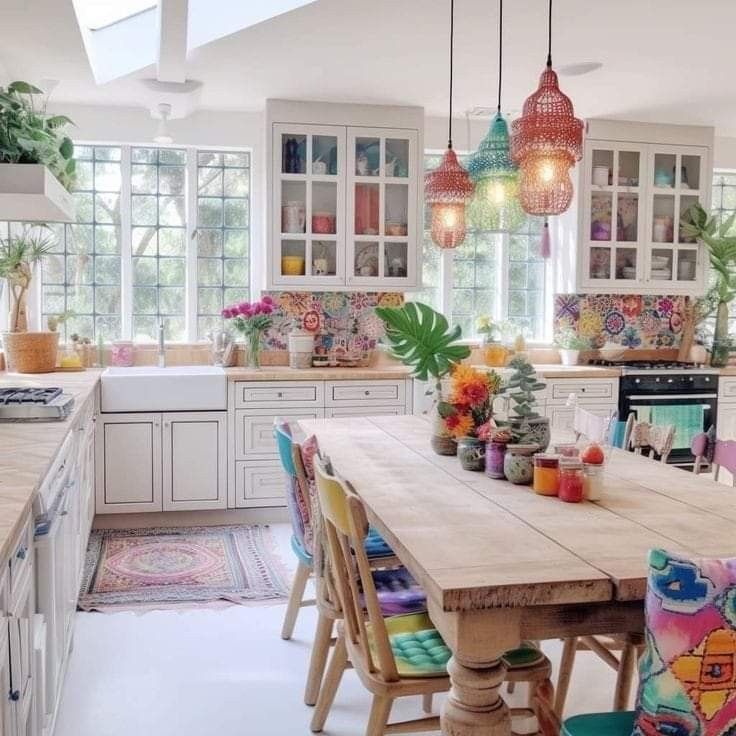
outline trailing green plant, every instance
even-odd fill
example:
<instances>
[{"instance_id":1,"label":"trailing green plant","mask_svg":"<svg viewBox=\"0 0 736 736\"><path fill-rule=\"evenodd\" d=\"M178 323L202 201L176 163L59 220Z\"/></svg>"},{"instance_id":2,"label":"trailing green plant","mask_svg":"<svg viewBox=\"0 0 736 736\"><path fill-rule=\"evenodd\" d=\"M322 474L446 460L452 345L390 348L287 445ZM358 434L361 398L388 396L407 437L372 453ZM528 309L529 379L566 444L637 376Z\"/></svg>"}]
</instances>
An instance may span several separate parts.
<instances>
[{"instance_id":1,"label":"trailing green plant","mask_svg":"<svg viewBox=\"0 0 736 736\"><path fill-rule=\"evenodd\" d=\"M509 366L513 371L505 386L501 388L501 394L507 394L513 404L509 410L513 413L512 420L526 421L541 417L535 410L536 404L535 393L544 390L546 384L538 381L533 367L524 356L516 356L510 361Z\"/></svg>"},{"instance_id":2,"label":"trailing green plant","mask_svg":"<svg viewBox=\"0 0 736 736\"><path fill-rule=\"evenodd\" d=\"M427 381L430 376L435 380L436 390L440 391L442 377L449 373L453 366L468 357L471 351L467 345L458 344L463 332L458 324L451 328L445 316L421 302L409 302L401 307L376 307L376 314L385 324L385 339L389 346L392 356L412 369L415 378Z\"/></svg>"},{"instance_id":3,"label":"trailing green plant","mask_svg":"<svg viewBox=\"0 0 736 736\"><path fill-rule=\"evenodd\" d=\"M75 182L76 168L73 143L65 131L68 125L74 125L66 115L47 115L43 91L27 82L15 81L4 87L0 87L0 163L41 164L47 167L67 190L71 190Z\"/></svg>"},{"instance_id":4,"label":"trailing green plant","mask_svg":"<svg viewBox=\"0 0 736 736\"><path fill-rule=\"evenodd\" d=\"M581 336L571 327L567 326L560 329L555 339L555 343L560 349L567 350L573 350L578 351L590 348L590 340Z\"/></svg>"},{"instance_id":5,"label":"trailing green plant","mask_svg":"<svg viewBox=\"0 0 736 736\"><path fill-rule=\"evenodd\" d=\"M736 213L720 224L718 217L709 215L699 203L695 203L685 211L680 222L680 230L684 237L693 238L705 244L708 250L710 264L715 275L715 283L705 302L701 303L701 307L715 303L716 324L713 337L712 360L713 365L725 365L732 346L732 341L728 333L729 305L736 297L736 236L729 234L736 220Z\"/></svg>"},{"instance_id":6,"label":"trailing green plant","mask_svg":"<svg viewBox=\"0 0 736 736\"><path fill-rule=\"evenodd\" d=\"M45 234L43 228L27 228L19 234L12 235L6 239L0 239L0 277L7 281L11 298L10 332L23 332L27 330L26 299L33 275L33 267L39 262L52 250L55 242L53 236Z\"/></svg>"}]
</instances>

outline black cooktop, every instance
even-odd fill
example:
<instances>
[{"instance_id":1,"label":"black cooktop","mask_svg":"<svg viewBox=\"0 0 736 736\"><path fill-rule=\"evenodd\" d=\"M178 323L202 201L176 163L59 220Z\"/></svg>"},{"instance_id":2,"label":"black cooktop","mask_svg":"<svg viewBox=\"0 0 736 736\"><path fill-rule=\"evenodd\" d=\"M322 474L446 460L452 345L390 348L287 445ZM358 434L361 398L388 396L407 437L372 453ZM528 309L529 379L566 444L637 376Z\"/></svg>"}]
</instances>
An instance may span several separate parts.
<instances>
[{"instance_id":1,"label":"black cooktop","mask_svg":"<svg viewBox=\"0 0 736 736\"><path fill-rule=\"evenodd\" d=\"M62 388L32 388L10 387L8 388L0 388L0 405L23 404L40 404L45 405L50 403L56 398L62 394Z\"/></svg>"}]
</instances>

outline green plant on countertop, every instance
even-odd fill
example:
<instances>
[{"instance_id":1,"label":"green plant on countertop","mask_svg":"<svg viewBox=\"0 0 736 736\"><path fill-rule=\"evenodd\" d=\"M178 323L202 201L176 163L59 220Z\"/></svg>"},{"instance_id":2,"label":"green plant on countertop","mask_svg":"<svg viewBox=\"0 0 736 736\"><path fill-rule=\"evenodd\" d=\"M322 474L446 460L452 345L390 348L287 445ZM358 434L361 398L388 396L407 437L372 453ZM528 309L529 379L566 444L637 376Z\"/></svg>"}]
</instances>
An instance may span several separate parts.
<instances>
[{"instance_id":1,"label":"green plant on countertop","mask_svg":"<svg viewBox=\"0 0 736 736\"><path fill-rule=\"evenodd\" d=\"M696 239L706 245L711 266L715 275L715 284L710 292L708 301L716 303L715 310L716 321L711 354L711 364L715 366L725 366L734 343L728 333L729 305L736 297L736 236L728 235L736 220L736 213L720 224L717 216L710 217L699 203L695 203L685 211L679 224L682 236Z\"/></svg>"},{"instance_id":2,"label":"green plant on countertop","mask_svg":"<svg viewBox=\"0 0 736 736\"><path fill-rule=\"evenodd\" d=\"M565 350L572 350L579 351L588 349L591 343L589 339L579 336L572 327L566 326L561 328L555 338L555 345L559 348Z\"/></svg>"},{"instance_id":3,"label":"green plant on countertop","mask_svg":"<svg viewBox=\"0 0 736 736\"><path fill-rule=\"evenodd\" d=\"M56 332L60 326L75 316L75 312L71 309L55 315L47 315L47 324L49 331Z\"/></svg>"},{"instance_id":4,"label":"green plant on countertop","mask_svg":"<svg viewBox=\"0 0 736 736\"><path fill-rule=\"evenodd\" d=\"M510 361L509 366L513 371L505 386L501 389L501 394L506 394L513 403L511 410L514 415L511 419L526 420L539 418L540 414L535 411L536 403L535 393L543 390L547 385L537 380L535 370L524 356L516 356Z\"/></svg>"},{"instance_id":5,"label":"green plant on countertop","mask_svg":"<svg viewBox=\"0 0 736 736\"><path fill-rule=\"evenodd\" d=\"M0 89L0 163L39 164L46 166L67 190L71 190L75 182L76 170L73 142L65 132L67 126L73 123L66 115L47 115L43 91L25 81L15 81Z\"/></svg>"},{"instance_id":6,"label":"green plant on countertop","mask_svg":"<svg viewBox=\"0 0 736 736\"><path fill-rule=\"evenodd\" d=\"M43 229L29 227L17 235L12 235L6 239L0 239L0 278L7 280L11 301L11 307L9 325L11 332L26 332L28 328L27 317L27 296L33 276L33 269L54 247L54 236L43 235Z\"/></svg>"},{"instance_id":7,"label":"green plant on countertop","mask_svg":"<svg viewBox=\"0 0 736 736\"><path fill-rule=\"evenodd\" d=\"M458 324L451 328L445 316L421 302L409 302L401 307L376 307L375 312L384 323L385 329L385 339L389 346L391 355L412 369L414 378L425 381L431 377L435 380L436 390L440 390L442 378L449 373L453 366L468 357L471 352L469 347L458 343L463 332Z\"/></svg>"}]
</instances>

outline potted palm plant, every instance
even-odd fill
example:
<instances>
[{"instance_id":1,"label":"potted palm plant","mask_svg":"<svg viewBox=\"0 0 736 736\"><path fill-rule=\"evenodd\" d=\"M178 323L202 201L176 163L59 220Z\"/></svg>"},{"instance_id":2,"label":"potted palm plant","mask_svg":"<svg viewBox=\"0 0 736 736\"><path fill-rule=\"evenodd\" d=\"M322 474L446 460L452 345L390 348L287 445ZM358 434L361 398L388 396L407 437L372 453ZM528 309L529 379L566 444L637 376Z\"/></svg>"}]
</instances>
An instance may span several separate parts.
<instances>
[{"instance_id":1,"label":"potted palm plant","mask_svg":"<svg viewBox=\"0 0 736 736\"><path fill-rule=\"evenodd\" d=\"M435 397L433 408L435 412L432 442L432 447L438 454L455 455L458 448L437 409L442 403L442 380L455 366L470 355L470 347L459 343L462 332L459 324L450 329L447 319L440 313L420 302L410 302L401 307L376 307L376 314L384 323L386 340L394 357L412 369L414 378L424 381L432 380L435 384L431 390Z\"/></svg>"},{"instance_id":2,"label":"potted palm plant","mask_svg":"<svg viewBox=\"0 0 736 736\"><path fill-rule=\"evenodd\" d=\"M710 217L698 202L687 209L680 221L681 235L688 238L695 238L707 247L711 266L716 279L707 301L714 304L715 322L711 353L711 365L720 367L726 365L734 345L729 335L729 306L736 296L736 236L729 234L736 220L736 214L719 224L717 217Z\"/></svg>"},{"instance_id":3,"label":"potted palm plant","mask_svg":"<svg viewBox=\"0 0 736 736\"><path fill-rule=\"evenodd\" d=\"M36 265L50 252L53 246L53 238L43 232L43 228L26 228L20 234L12 235L5 240L0 239L0 277L6 280L10 299L9 330L3 334L4 348L9 370L22 373L36 373L53 371L56 365L59 334L53 331L28 332L27 299Z\"/></svg>"}]
</instances>

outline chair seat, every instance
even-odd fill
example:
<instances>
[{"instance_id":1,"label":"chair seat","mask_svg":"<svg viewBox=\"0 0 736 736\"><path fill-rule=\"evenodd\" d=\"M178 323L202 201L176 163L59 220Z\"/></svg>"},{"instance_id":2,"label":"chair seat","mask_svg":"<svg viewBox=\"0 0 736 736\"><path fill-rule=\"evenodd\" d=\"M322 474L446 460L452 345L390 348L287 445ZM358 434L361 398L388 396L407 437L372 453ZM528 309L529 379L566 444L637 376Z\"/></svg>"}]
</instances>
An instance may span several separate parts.
<instances>
[{"instance_id":1,"label":"chair seat","mask_svg":"<svg viewBox=\"0 0 736 736\"><path fill-rule=\"evenodd\" d=\"M366 553L369 558L388 557L394 555L393 551L378 532L374 528L369 528L364 545Z\"/></svg>"},{"instance_id":2,"label":"chair seat","mask_svg":"<svg viewBox=\"0 0 736 736\"><path fill-rule=\"evenodd\" d=\"M441 677L447 676L447 663L451 655L451 652L425 612L385 618L385 623L391 647L399 676L408 678ZM375 657L373 638L369 629L368 635L372 653Z\"/></svg>"},{"instance_id":3,"label":"chair seat","mask_svg":"<svg viewBox=\"0 0 736 736\"><path fill-rule=\"evenodd\" d=\"M635 713L631 711L579 715L567 719L563 724L561 736L631 736L634 724Z\"/></svg>"},{"instance_id":4,"label":"chair seat","mask_svg":"<svg viewBox=\"0 0 736 736\"><path fill-rule=\"evenodd\" d=\"M426 612L426 596L422 588L414 579L406 568L394 568L396 569L377 570L373 572L373 579L382 614L386 617L415 613Z\"/></svg>"}]
</instances>

